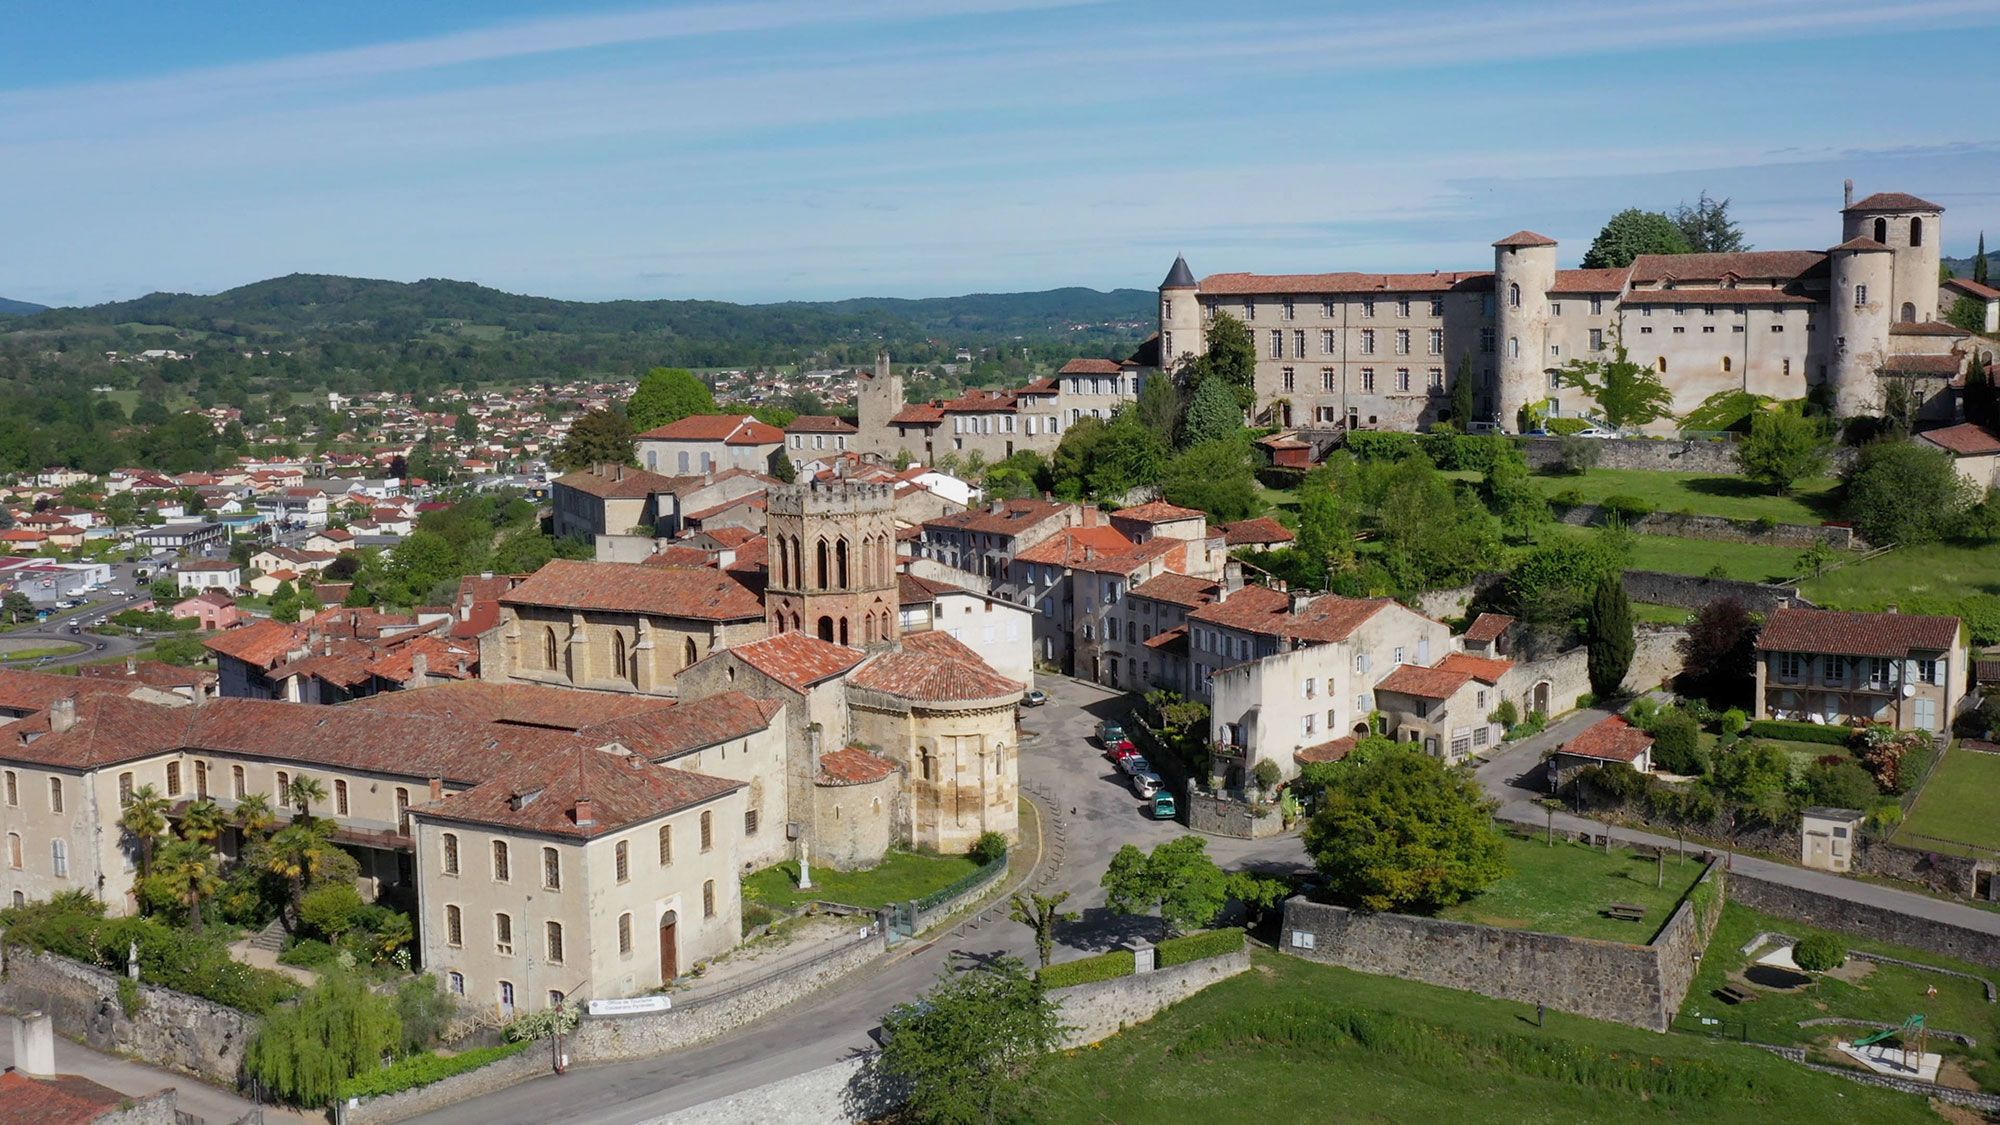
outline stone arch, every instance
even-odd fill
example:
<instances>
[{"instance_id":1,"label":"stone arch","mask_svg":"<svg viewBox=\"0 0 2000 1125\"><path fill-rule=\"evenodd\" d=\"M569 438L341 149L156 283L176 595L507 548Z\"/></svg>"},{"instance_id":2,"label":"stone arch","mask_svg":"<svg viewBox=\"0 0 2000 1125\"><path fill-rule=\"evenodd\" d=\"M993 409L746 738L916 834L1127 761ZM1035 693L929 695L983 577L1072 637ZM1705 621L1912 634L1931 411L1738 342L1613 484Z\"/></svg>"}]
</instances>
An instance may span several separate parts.
<instances>
[{"instance_id":1,"label":"stone arch","mask_svg":"<svg viewBox=\"0 0 2000 1125\"><path fill-rule=\"evenodd\" d=\"M545 667L552 671L559 668L559 656L558 643L554 626L546 626L543 631L543 654Z\"/></svg>"},{"instance_id":2,"label":"stone arch","mask_svg":"<svg viewBox=\"0 0 2000 1125\"><path fill-rule=\"evenodd\" d=\"M850 579L850 549L848 537L843 536L837 540L835 547L836 574L838 581L838 588L844 590L853 588Z\"/></svg>"},{"instance_id":3,"label":"stone arch","mask_svg":"<svg viewBox=\"0 0 2000 1125\"><path fill-rule=\"evenodd\" d=\"M1914 323L1917 318L1916 309L1913 303L1909 302L1905 302L1901 305L1899 320L1905 323Z\"/></svg>"},{"instance_id":4,"label":"stone arch","mask_svg":"<svg viewBox=\"0 0 2000 1125\"><path fill-rule=\"evenodd\" d=\"M1873 237L1875 241L1886 245L1888 241L1888 226L1886 218L1879 217L1874 220L1873 229Z\"/></svg>"},{"instance_id":5,"label":"stone arch","mask_svg":"<svg viewBox=\"0 0 2000 1125\"><path fill-rule=\"evenodd\" d=\"M614 678L627 679L630 675L628 647L622 632L612 630L612 666Z\"/></svg>"},{"instance_id":6,"label":"stone arch","mask_svg":"<svg viewBox=\"0 0 2000 1125\"><path fill-rule=\"evenodd\" d=\"M849 619L843 615L839 620L838 626L839 634L838 643L844 646L850 644L849 625Z\"/></svg>"},{"instance_id":7,"label":"stone arch","mask_svg":"<svg viewBox=\"0 0 2000 1125\"><path fill-rule=\"evenodd\" d=\"M835 638L835 626L833 618L828 615L824 615L819 618L817 625L817 632L819 639L829 642L833 642Z\"/></svg>"},{"instance_id":8,"label":"stone arch","mask_svg":"<svg viewBox=\"0 0 2000 1125\"><path fill-rule=\"evenodd\" d=\"M1726 356L1722 356L1720 362L1720 368L1723 373L1728 373L1732 371L1732 357Z\"/></svg>"},{"instance_id":9,"label":"stone arch","mask_svg":"<svg viewBox=\"0 0 2000 1125\"><path fill-rule=\"evenodd\" d=\"M816 542L815 570L813 588L817 590L827 589L829 585L830 565L830 555L828 541L822 536Z\"/></svg>"},{"instance_id":10,"label":"stone arch","mask_svg":"<svg viewBox=\"0 0 2000 1125\"><path fill-rule=\"evenodd\" d=\"M1519 284L1515 282L1510 282L1508 290L1508 301L1509 307L1516 308L1521 307L1521 290Z\"/></svg>"},{"instance_id":11,"label":"stone arch","mask_svg":"<svg viewBox=\"0 0 2000 1125\"><path fill-rule=\"evenodd\" d=\"M694 638L689 637L684 640L683 653L683 668L687 667L697 662L699 658L698 648Z\"/></svg>"}]
</instances>

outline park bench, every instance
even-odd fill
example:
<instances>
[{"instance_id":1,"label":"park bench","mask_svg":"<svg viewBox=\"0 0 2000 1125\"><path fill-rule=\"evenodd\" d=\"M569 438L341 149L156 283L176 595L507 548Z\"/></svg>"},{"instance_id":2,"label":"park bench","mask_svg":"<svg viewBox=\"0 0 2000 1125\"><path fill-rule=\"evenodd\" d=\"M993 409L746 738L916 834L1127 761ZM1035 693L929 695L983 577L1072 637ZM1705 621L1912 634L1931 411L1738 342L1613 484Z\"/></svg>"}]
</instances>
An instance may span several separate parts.
<instances>
[{"instance_id":1,"label":"park bench","mask_svg":"<svg viewBox=\"0 0 2000 1125\"><path fill-rule=\"evenodd\" d=\"M1608 905L1603 912L1607 917L1617 920L1636 922L1643 921L1646 909L1639 905L1624 903L1614 903Z\"/></svg>"},{"instance_id":2,"label":"park bench","mask_svg":"<svg viewBox=\"0 0 2000 1125\"><path fill-rule=\"evenodd\" d=\"M1756 999L1756 994L1732 985L1726 985L1716 991L1716 996L1728 1003L1734 1005L1752 1001Z\"/></svg>"}]
</instances>

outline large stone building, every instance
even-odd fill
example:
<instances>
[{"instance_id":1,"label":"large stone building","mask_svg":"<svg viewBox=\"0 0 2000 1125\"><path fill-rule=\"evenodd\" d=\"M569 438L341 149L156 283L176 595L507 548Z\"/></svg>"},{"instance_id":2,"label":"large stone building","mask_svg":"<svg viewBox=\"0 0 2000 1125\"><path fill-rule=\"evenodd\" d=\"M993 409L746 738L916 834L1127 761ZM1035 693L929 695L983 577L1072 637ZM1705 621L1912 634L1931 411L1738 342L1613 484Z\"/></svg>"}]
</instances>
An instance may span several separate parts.
<instances>
[{"instance_id":1,"label":"large stone building","mask_svg":"<svg viewBox=\"0 0 2000 1125\"><path fill-rule=\"evenodd\" d=\"M1556 375L1569 361L1606 359L1621 341L1635 361L1655 368L1673 393L1676 416L1721 392L1744 391L1786 400L1820 394L1841 417L1880 411L1885 379L1911 379L1913 395L1933 397L1960 371L1971 335L1938 322L1941 206L1903 193L1880 193L1854 201L1850 187L1837 243L1826 249L1642 256L1623 269L1559 269L1556 240L1525 230L1494 242L1492 270L1271 275L1223 272L1199 280L1180 258L1160 286L1159 349L1169 369L1204 350L1206 324L1225 312L1250 328L1257 351L1255 418L1275 425L1332 429L1419 429L1448 415L1453 382L1462 372L1477 382L1474 421L1513 432L1529 406L1553 416L1589 415L1595 406Z\"/></svg>"},{"instance_id":2,"label":"large stone building","mask_svg":"<svg viewBox=\"0 0 2000 1125\"><path fill-rule=\"evenodd\" d=\"M875 370L855 372L858 425L853 447L887 458L905 454L926 465L949 453L961 459L976 453L989 462L1000 461L1022 449L1051 454L1069 427L1085 417L1109 418L1122 405L1136 400L1146 377L1157 367L1157 351L1150 340L1125 360L1074 359L1051 378L1041 378L1011 390L972 389L954 399L919 403L906 402L902 377L892 371L887 354L879 354Z\"/></svg>"}]
</instances>

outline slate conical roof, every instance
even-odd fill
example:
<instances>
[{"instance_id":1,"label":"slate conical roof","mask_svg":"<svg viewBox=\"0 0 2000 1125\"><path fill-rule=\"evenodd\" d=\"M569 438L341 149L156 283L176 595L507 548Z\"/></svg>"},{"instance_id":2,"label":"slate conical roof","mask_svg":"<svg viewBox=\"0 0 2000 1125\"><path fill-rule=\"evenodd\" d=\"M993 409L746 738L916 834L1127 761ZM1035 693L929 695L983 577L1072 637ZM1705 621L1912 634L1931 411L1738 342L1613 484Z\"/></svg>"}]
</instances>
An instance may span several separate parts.
<instances>
[{"instance_id":1,"label":"slate conical roof","mask_svg":"<svg viewBox=\"0 0 2000 1125\"><path fill-rule=\"evenodd\" d=\"M1183 256L1178 255L1169 273L1160 285L1161 289L1197 288L1197 282Z\"/></svg>"}]
</instances>

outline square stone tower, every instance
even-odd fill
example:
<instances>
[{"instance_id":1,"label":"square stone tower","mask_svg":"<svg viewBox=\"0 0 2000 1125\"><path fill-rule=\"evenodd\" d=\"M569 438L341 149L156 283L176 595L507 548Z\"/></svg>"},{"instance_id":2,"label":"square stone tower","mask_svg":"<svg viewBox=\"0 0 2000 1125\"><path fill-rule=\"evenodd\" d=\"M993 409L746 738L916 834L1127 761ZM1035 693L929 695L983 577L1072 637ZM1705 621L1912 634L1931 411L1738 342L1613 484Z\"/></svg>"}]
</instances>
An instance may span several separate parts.
<instances>
[{"instance_id":1,"label":"square stone tower","mask_svg":"<svg viewBox=\"0 0 2000 1125\"><path fill-rule=\"evenodd\" d=\"M773 633L802 631L828 642L859 647L890 644L897 639L899 606L893 486L843 480L813 481L772 488L767 494L768 582L765 602L767 623Z\"/></svg>"}]
</instances>

